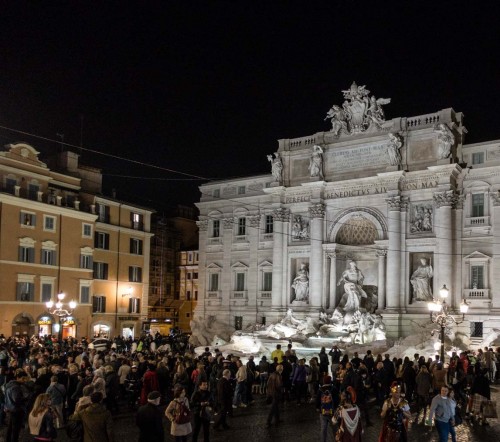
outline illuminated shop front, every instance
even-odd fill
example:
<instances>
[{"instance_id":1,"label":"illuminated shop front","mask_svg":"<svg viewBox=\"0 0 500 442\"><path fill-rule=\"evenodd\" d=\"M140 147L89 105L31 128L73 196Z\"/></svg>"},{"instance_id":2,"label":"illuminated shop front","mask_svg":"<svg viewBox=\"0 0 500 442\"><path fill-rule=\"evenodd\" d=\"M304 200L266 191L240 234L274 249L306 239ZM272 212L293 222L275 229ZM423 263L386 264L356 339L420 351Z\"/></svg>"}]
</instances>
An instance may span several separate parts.
<instances>
[{"instance_id":1,"label":"illuminated shop front","mask_svg":"<svg viewBox=\"0 0 500 442\"><path fill-rule=\"evenodd\" d=\"M95 338L99 337L100 338L108 338L109 340L110 334L110 327L108 324L102 323L97 323L93 325L92 329L93 337Z\"/></svg>"},{"instance_id":2,"label":"illuminated shop front","mask_svg":"<svg viewBox=\"0 0 500 442\"><path fill-rule=\"evenodd\" d=\"M49 316L45 315L38 318L37 324L38 326L38 336L42 337L47 336L52 334L53 326L53 319Z\"/></svg>"},{"instance_id":3,"label":"illuminated shop front","mask_svg":"<svg viewBox=\"0 0 500 442\"><path fill-rule=\"evenodd\" d=\"M64 339L71 338L69 337L75 338L76 336L76 323L74 318L70 316L65 318L64 317L62 324L62 338Z\"/></svg>"}]
</instances>

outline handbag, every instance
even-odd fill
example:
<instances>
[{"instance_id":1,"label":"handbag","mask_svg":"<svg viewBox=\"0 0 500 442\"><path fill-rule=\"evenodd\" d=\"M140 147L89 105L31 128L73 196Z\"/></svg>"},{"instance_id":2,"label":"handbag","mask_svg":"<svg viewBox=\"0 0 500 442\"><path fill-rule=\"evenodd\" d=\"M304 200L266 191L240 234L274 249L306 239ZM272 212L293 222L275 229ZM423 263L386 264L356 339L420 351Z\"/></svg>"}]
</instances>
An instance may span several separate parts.
<instances>
[{"instance_id":1,"label":"handbag","mask_svg":"<svg viewBox=\"0 0 500 442\"><path fill-rule=\"evenodd\" d=\"M191 412L189 408L182 402L183 403L179 403L178 411L175 416L175 423L178 424L185 424L191 422Z\"/></svg>"},{"instance_id":2,"label":"handbag","mask_svg":"<svg viewBox=\"0 0 500 442\"><path fill-rule=\"evenodd\" d=\"M484 418L497 418L498 416L496 406L496 401L493 401L489 400L482 404L482 413Z\"/></svg>"}]
</instances>

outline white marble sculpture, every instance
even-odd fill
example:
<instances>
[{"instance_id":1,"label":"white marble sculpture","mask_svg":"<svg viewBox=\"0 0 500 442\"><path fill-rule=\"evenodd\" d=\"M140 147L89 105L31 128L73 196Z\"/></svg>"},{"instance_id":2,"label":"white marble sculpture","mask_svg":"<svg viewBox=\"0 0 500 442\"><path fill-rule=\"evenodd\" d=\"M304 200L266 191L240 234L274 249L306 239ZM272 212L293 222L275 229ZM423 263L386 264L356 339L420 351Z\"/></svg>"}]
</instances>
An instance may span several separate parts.
<instances>
[{"instance_id":1,"label":"white marble sculpture","mask_svg":"<svg viewBox=\"0 0 500 442\"><path fill-rule=\"evenodd\" d=\"M451 153L451 149L455 142L455 138L452 132L446 124L442 123L435 125L434 129L438 134L438 159L445 159L449 157Z\"/></svg>"},{"instance_id":2,"label":"white marble sculpture","mask_svg":"<svg viewBox=\"0 0 500 442\"><path fill-rule=\"evenodd\" d=\"M342 108L336 105L332 106L325 119L330 119L332 124L331 132L338 136L343 132L347 134L355 134L363 132L372 127L379 131L385 121L385 116L382 106L386 104L390 103L391 99L381 98L378 99L374 96L369 97L370 91L366 89L366 86L358 86L354 81L349 89L342 91L345 100L343 103Z\"/></svg>"},{"instance_id":3,"label":"white marble sculpture","mask_svg":"<svg viewBox=\"0 0 500 442\"><path fill-rule=\"evenodd\" d=\"M433 276L433 268L428 262L427 258L421 258L419 267L414 271L411 277L410 281L413 287L413 301L432 301L433 297L431 285L431 279Z\"/></svg>"},{"instance_id":4,"label":"white marble sculpture","mask_svg":"<svg viewBox=\"0 0 500 442\"><path fill-rule=\"evenodd\" d=\"M311 177L319 177L320 180L324 180L323 169L323 149L318 145L314 145L312 151L310 159L309 167L308 167Z\"/></svg>"},{"instance_id":5,"label":"white marble sculpture","mask_svg":"<svg viewBox=\"0 0 500 442\"><path fill-rule=\"evenodd\" d=\"M389 142L387 146L387 152L389 163L393 166L397 166L401 165L402 160L401 153L401 148L403 144L401 137L397 134L389 133Z\"/></svg>"},{"instance_id":6,"label":"white marble sculpture","mask_svg":"<svg viewBox=\"0 0 500 442\"><path fill-rule=\"evenodd\" d=\"M275 181L279 183L280 184L282 184L282 180L283 166L281 158L279 152L275 152L274 155L275 156L274 160L272 155L267 155L267 159L271 164L271 171Z\"/></svg>"},{"instance_id":7,"label":"white marble sculpture","mask_svg":"<svg viewBox=\"0 0 500 442\"><path fill-rule=\"evenodd\" d=\"M295 295L293 302L303 302L307 303L309 298L309 274L306 263L301 263L300 268L297 273L294 279L291 287L294 289Z\"/></svg>"}]
</instances>

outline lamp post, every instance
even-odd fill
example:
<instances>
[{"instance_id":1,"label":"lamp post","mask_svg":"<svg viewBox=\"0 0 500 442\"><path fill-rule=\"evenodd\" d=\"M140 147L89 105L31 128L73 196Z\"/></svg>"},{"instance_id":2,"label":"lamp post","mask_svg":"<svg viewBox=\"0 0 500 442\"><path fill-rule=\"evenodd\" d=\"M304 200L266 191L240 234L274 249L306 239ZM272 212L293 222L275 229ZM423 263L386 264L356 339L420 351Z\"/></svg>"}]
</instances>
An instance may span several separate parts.
<instances>
[{"instance_id":1,"label":"lamp post","mask_svg":"<svg viewBox=\"0 0 500 442\"><path fill-rule=\"evenodd\" d=\"M57 296L57 301L55 303L51 300L45 303L48 311L51 315L57 316L59 321L58 323L59 327L58 336L58 341L61 346L62 340L62 330L63 318L71 316L74 310L77 306L76 301L72 300L68 303L68 308L63 308L65 307L63 301L66 295L63 293L59 293Z\"/></svg>"},{"instance_id":2,"label":"lamp post","mask_svg":"<svg viewBox=\"0 0 500 442\"><path fill-rule=\"evenodd\" d=\"M428 307L430 314L430 318L432 322L437 324L440 328L440 343L436 342L435 347L434 347L436 351L440 350L440 360L444 365L445 353L444 349L445 337L445 328L462 323L465 319L465 314L467 313L469 305L464 298L460 304L460 312L462 315L462 320L457 321L450 311L450 307L446 302L449 292L449 291L445 284L439 291L439 300L434 299L428 303Z\"/></svg>"}]
</instances>

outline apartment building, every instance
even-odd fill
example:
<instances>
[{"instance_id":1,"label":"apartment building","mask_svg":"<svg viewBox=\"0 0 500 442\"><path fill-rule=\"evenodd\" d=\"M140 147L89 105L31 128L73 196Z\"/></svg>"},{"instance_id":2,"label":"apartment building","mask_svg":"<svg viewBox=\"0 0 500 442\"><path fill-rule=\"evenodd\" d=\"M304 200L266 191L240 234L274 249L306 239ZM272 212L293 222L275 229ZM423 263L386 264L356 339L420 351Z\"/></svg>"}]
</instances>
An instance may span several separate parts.
<instances>
[{"instance_id":1,"label":"apartment building","mask_svg":"<svg viewBox=\"0 0 500 442\"><path fill-rule=\"evenodd\" d=\"M78 155L72 152L63 152L58 157L42 162L35 147L25 143L8 144L0 154L0 281L2 289L0 293L0 333L7 335L55 334L61 331L63 336L107 336L138 333L142 326L141 312L147 304L149 269L150 218L152 210L107 197L102 196L102 175L99 169L78 165ZM55 301L59 293L65 293L64 303L73 299L78 305L71 314L60 317L49 312L45 304L49 300Z\"/></svg>"}]
</instances>

